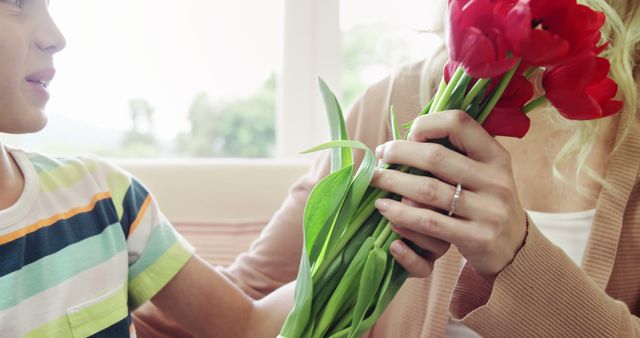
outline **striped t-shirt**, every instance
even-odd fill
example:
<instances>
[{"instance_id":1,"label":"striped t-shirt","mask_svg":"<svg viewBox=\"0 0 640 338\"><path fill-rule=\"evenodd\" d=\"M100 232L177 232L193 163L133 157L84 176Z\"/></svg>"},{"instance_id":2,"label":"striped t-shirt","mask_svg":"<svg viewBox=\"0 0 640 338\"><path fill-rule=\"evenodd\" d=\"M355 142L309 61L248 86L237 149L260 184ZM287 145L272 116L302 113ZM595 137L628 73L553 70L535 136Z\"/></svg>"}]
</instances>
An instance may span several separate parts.
<instances>
[{"instance_id":1,"label":"striped t-shirt","mask_svg":"<svg viewBox=\"0 0 640 338\"><path fill-rule=\"evenodd\" d=\"M159 210L152 196L137 180L118 168L94 157L61 159L15 150L9 150L24 175L25 186L22 194L13 206L0 211L0 338L25 337L135 337L135 330L131 322L130 311L149 299L165 286L186 263L194 250L173 228Z\"/></svg>"}]
</instances>

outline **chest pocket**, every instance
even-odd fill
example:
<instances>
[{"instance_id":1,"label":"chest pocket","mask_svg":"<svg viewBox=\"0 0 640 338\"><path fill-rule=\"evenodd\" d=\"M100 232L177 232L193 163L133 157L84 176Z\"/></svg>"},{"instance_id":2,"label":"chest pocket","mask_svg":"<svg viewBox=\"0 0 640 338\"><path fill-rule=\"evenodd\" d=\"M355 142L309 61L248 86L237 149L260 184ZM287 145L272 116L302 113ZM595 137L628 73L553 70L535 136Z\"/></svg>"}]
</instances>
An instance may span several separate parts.
<instances>
[{"instance_id":1,"label":"chest pocket","mask_svg":"<svg viewBox=\"0 0 640 338\"><path fill-rule=\"evenodd\" d=\"M127 296L126 288L124 282L120 286L99 297L70 308L67 311L67 317L73 337L76 338L82 338L91 336L113 326L115 324L127 319L128 315ZM124 328L128 334L128 326L125 324Z\"/></svg>"}]
</instances>

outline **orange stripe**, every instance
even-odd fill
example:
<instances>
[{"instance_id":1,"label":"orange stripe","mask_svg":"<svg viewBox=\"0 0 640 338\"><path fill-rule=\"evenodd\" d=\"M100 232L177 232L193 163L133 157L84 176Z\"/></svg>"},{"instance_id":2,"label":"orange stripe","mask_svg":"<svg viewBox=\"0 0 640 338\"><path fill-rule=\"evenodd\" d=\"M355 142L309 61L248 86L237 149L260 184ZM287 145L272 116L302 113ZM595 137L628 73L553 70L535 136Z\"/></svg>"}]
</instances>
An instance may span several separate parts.
<instances>
[{"instance_id":1,"label":"orange stripe","mask_svg":"<svg viewBox=\"0 0 640 338\"><path fill-rule=\"evenodd\" d=\"M55 215L47 219L39 221L36 223L0 237L0 245L7 243L46 227L50 226L63 219L67 219L81 213L93 210L97 202L111 197L109 192L102 192L93 196L90 203L86 206L72 209L66 212Z\"/></svg>"},{"instance_id":2,"label":"orange stripe","mask_svg":"<svg viewBox=\"0 0 640 338\"><path fill-rule=\"evenodd\" d=\"M148 195L146 198L137 214L137 216L135 220L131 225L129 231L129 236L134 233L142 219L146 211L151 202L151 195Z\"/></svg>"}]
</instances>

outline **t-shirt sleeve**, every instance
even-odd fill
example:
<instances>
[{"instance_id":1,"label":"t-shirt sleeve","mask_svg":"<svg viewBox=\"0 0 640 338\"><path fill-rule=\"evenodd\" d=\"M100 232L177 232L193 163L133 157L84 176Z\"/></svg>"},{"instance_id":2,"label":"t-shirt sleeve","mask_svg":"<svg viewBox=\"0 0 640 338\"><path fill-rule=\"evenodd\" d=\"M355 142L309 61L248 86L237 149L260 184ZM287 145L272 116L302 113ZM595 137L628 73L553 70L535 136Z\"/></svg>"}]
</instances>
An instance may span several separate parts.
<instances>
[{"instance_id":1,"label":"t-shirt sleeve","mask_svg":"<svg viewBox=\"0 0 640 338\"><path fill-rule=\"evenodd\" d=\"M168 220L161 212L152 194L135 178L119 169L108 176L108 183L112 193L112 197L127 244L129 268L128 279L128 288L129 306L134 309L150 299L162 289L184 266L194 253L193 247L180 235L176 231Z\"/></svg>"}]
</instances>

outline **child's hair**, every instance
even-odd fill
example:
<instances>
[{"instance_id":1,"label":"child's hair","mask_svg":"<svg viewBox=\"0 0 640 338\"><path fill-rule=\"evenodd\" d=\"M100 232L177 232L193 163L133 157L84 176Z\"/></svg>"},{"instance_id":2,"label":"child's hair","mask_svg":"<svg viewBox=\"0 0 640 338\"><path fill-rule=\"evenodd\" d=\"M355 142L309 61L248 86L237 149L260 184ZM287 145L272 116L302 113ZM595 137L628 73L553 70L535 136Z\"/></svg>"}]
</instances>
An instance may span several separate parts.
<instances>
[{"instance_id":1,"label":"child's hair","mask_svg":"<svg viewBox=\"0 0 640 338\"><path fill-rule=\"evenodd\" d=\"M631 129L638 127L638 84L640 69L638 65L640 54L638 48L640 40L640 1L618 0L577 0L593 9L604 13L607 19L602 29L603 38L610 42L610 47L601 55L611 60L611 70L610 75L619 86L618 96L624 103L624 108L621 114L619 132L616 137L614 149L618 148L623 142ZM561 180L567 179L557 169L561 162L574 159L577 164L575 174L577 178L582 173L602 184L605 189L611 188L600 175L586 165L586 161L596 142L599 131L602 125L602 120L579 121L574 133L560 151L554 160L553 172L555 177ZM422 81L420 85L420 95L426 102L437 88L447 56L446 46L442 43L431 58L424 64L422 71ZM555 123L561 124L568 123L550 105L547 109ZM440 25L428 31L443 37L444 26ZM589 193L585 188L577 187L580 192Z\"/></svg>"}]
</instances>

